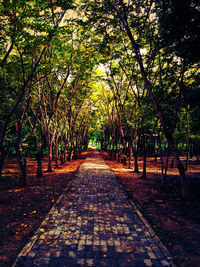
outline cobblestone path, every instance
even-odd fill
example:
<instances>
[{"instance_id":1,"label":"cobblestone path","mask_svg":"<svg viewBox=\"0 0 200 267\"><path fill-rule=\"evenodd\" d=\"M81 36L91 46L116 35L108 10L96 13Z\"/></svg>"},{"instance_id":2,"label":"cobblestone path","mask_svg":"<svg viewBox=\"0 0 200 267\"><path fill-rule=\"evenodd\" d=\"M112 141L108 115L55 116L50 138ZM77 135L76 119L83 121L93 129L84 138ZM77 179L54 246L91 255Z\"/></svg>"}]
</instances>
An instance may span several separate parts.
<instances>
[{"instance_id":1,"label":"cobblestone path","mask_svg":"<svg viewBox=\"0 0 200 267\"><path fill-rule=\"evenodd\" d=\"M33 237L21 252L13 266L56 266L60 267L67 266L134 266L140 267L145 266L175 266L171 257L166 249L155 235L148 224L120 186L117 181L114 175L106 164L98 151L95 150L90 153L85 161L80 168L68 189L61 196Z\"/></svg>"}]
</instances>

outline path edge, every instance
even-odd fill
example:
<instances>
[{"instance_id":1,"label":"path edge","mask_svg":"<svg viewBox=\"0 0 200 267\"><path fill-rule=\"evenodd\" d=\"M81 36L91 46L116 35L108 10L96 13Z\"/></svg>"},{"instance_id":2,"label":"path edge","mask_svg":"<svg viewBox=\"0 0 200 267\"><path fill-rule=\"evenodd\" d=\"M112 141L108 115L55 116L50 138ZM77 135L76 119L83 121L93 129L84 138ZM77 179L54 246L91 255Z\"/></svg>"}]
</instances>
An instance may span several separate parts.
<instances>
[{"instance_id":1,"label":"path edge","mask_svg":"<svg viewBox=\"0 0 200 267\"><path fill-rule=\"evenodd\" d=\"M112 169L111 168L106 162L105 160L104 160L106 164L109 168L115 177L116 180L119 186L123 191L126 195L128 199L128 200L133 208L133 210L135 210L137 214L140 218L141 220L144 224L154 240L165 256L167 260L168 260L172 267L179 267L175 264L175 260L174 258L171 254L167 248L163 243L155 232L150 225L147 220L142 214L139 210L137 206L133 201L126 190L125 189L119 180L119 179ZM103 156L102 157L103 159Z\"/></svg>"},{"instance_id":2,"label":"path edge","mask_svg":"<svg viewBox=\"0 0 200 267\"><path fill-rule=\"evenodd\" d=\"M77 173L78 173L80 168L85 161L86 157L75 172L74 176L68 184L66 188L64 189L62 193L59 197L55 203L51 208L44 218L44 219L38 227L31 238L28 240L26 244L21 250L11 267L13 267L22 266L17 264L21 264L20 263L25 261L27 255L34 245L37 239L39 234L41 234L40 229L46 225L49 219L49 215L53 214L59 204L65 196L65 195L69 189L74 179L75 177L76 179Z\"/></svg>"}]
</instances>

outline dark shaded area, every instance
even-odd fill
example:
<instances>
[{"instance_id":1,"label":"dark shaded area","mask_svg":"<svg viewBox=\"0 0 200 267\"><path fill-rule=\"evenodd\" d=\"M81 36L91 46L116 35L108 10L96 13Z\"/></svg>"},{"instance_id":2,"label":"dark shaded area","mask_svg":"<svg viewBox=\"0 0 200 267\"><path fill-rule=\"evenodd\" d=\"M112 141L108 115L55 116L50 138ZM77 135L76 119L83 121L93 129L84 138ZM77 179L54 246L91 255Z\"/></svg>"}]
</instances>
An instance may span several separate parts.
<instances>
[{"instance_id":1,"label":"dark shaded area","mask_svg":"<svg viewBox=\"0 0 200 267\"><path fill-rule=\"evenodd\" d=\"M125 171L129 168L116 161L111 161L109 154L103 151L102 154L107 163L113 170L119 181L121 183L128 194L134 201L137 205L139 209L146 218L159 237L175 258L177 265L181 267L196 267L200 266L200 251L199 247L200 233L200 215L199 211L200 201L200 181L198 172L194 176L189 176L188 180L190 193L190 197L188 201L183 201L181 197L179 176L173 175L168 175L167 180L167 191L163 192L161 188L161 176L158 174L147 172L147 178L141 178L141 174L137 174L132 171ZM151 167L156 162L150 161ZM194 162L192 167L198 166ZM147 159L147 165L150 163Z\"/></svg>"},{"instance_id":2,"label":"dark shaded area","mask_svg":"<svg viewBox=\"0 0 200 267\"><path fill-rule=\"evenodd\" d=\"M41 223L46 215L67 186L75 174L75 173L86 157L87 153L83 152L81 155L81 159L65 163L62 167L56 170L52 173L45 173L44 177L37 181L32 181L33 177L29 176L28 185L26 188L12 188L17 184L18 180L17 176L9 176L8 181L10 181L9 188L1 188L0 201L0 266L11 266L14 260Z\"/></svg>"}]
</instances>

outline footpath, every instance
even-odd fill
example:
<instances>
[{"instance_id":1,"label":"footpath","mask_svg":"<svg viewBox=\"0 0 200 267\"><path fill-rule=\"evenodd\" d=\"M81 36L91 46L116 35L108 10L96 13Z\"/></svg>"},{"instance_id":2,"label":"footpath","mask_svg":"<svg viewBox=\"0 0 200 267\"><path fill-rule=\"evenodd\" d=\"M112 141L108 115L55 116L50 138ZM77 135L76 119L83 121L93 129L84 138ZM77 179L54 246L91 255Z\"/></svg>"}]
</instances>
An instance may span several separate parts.
<instances>
[{"instance_id":1,"label":"footpath","mask_svg":"<svg viewBox=\"0 0 200 267\"><path fill-rule=\"evenodd\" d=\"M60 197L32 238L22 250L12 267L24 267L39 266L43 267L86 266L114 266L153 267L175 267L172 257L133 203L118 183L115 176L106 164L97 150L90 151L87 157L69 186Z\"/></svg>"}]
</instances>

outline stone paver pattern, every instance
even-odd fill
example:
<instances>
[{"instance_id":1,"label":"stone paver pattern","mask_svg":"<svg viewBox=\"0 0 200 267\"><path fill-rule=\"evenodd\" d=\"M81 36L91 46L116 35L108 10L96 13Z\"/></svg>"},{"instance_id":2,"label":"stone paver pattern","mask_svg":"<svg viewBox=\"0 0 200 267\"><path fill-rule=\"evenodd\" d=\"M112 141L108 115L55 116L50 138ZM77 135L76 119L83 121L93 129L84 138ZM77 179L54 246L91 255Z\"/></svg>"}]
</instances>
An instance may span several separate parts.
<instances>
[{"instance_id":1,"label":"stone paver pattern","mask_svg":"<svg viewBox=\"0 0 200 267\"><path fill-rule=\"evenodd\" d=\"M71 183L68 189L61 196L33 237L23 249L12 267L45 266L58 267L71 266L133 266L140 267L151 266L160 267L175 266L172 258L167 250L160 241L136 207L123 190L117 181L115 176L106 164L97 150L90 152Z\"/></svg>"}]
</instances>

